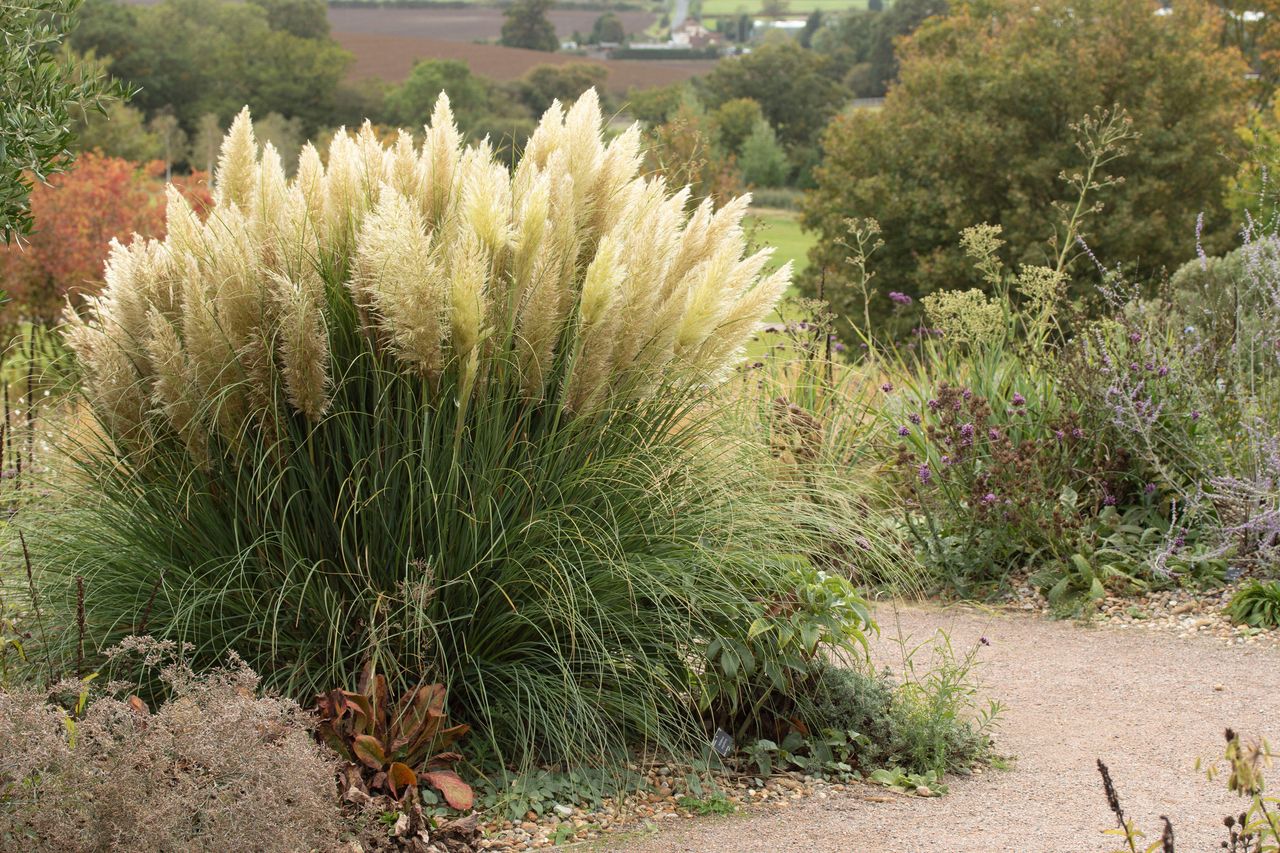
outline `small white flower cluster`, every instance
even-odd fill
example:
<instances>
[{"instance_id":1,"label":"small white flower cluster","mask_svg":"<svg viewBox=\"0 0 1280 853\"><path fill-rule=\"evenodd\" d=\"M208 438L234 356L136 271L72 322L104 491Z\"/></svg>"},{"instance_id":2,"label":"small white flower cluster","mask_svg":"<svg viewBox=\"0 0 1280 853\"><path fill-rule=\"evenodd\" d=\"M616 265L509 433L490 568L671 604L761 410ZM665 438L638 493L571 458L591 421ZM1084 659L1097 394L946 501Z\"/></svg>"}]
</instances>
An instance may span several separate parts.
<instances>
[{"instance_id":1,"label":"small white flower cluster","mask_svg":"<svg viewBox=\"0 0 1280 853\"><path fill-rule=\"evenodd\" d=\"M443 375L456 370L451 388L480 388L498 355L518 365L521 387L531 400L545 398L557 363L556 395L571 412L589 409L617 393L654 388L666 381L720 376L789 284L790 268L762 276L769 250L745 257L745 197L714 210L709 200L688 213L688 189L672 192L661 178L642 177L638 126L605 142L597 95L591 90L566 110L558 102L545 114L514 171L497 161L489 143L465 147L443 93L420 145L405 131L387 146L368 123L356 134L335 134L325 164L313 146L303 150L295 178L289 180L272 145L257 146L247 109L235 120L222 147L215 179L214 205L203 222L176 191L169 191L167 239L112 244L104 291L84 317L70 316L69 340L85 366L87 389L101 422L116 435L128 433L159 412L196 452L210 427L234 434L249 414L271 409L270 388L283 387L290 405L314 422L327 410L332 390L330 350L335 291L354 308L367 338L439 389ZM212 411L203 401L222 400Z\"/></svg>"}]
</instances>

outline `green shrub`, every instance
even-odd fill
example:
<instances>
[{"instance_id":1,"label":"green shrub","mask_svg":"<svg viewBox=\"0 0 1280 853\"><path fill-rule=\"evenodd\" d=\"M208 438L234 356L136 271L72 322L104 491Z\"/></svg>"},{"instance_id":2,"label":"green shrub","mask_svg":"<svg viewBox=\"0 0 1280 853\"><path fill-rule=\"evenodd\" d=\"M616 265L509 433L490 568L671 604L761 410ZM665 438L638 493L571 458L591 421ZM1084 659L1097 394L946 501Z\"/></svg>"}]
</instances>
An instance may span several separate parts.
<instances>
[{"instance_id":1,"label":"green shrub","mask_svg":"<svg viewBox=\"0 0 1280 853\"><path fill-rule=\"evenodd\" d=\"M631 744L677 748L704 737L708 683L721 699L755 703L761 671L780 673L775 690L795 680L778 645L761 645L761 659L706 662L710 642L746 642L748 628L783 621L770 606L793 595L797 566L853 537L849 521L815 497L815 483L780 480L766 446L727 420L716 390L743 341L787 285L787 270L760 278L767 252L743 260L742 202L685 213L685 195L639 177L638 129L601 144L599 106L590 92L568 111L549 110L512 175L482 147L463 151L442 97L421 151L405 135L387 150L368 129L334 138L326 170L308 148L293 182L285 182L268 147L259 161L247 115L237 120L223 149L213 210L203 224L175 196L166 241L114 248L106 291L89 320L70 331L98 428L73 452L74 475L54 481L50 512L23 518L37 552L51 625L72 625L74 575L85 579L85 629L92 648L141 631L192 643L206 659L234 648L263 671L266 684L300 698L350 681L370 661L398 693L424 681L448 685L450 715L474 726L468 749L491 749L509 764L603 762ZM68 630L50 641L65 654L78 639ZM846 562L876 559L849 541Z\"/></svg>"},{"instance_id":2,"label":"green shrub","mask_svg":"<svg viewBox=\"0 0 1280 853\"><path fill-rule=\"evenodd\" d=\"M1257 628L1271 629L1280 628L1280 581L1261 582L1255 580L1244 587L1234 595L1228 606L1228 615L1235 622Z\"/></svg>"}]
</instances>

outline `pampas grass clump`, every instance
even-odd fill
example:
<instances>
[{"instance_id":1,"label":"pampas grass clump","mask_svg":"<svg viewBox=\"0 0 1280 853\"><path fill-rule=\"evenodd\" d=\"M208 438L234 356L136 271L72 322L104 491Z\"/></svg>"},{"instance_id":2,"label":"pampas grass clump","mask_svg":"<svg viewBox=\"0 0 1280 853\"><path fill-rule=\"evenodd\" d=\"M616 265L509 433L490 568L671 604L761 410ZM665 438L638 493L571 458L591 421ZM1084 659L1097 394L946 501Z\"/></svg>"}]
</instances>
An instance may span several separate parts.
<instances>
[{"instance_id":1,"label":"pampas grass clump","mask_svg":"<svg viewBox=\"0 0 1280 853\"><path fill-rule=\"evenodd\" d=\"M815 553L870 555L841 502L815 497L813 480L779 477L767 445L728 415L733 396L718 392L744 342L787 285L788 269L763 275L768 252L746 255L741 223L747 200L688 210L687 192L639 175L639 134L635 127L605 143L596 96L590 92L568 109L552 106L511 172L483 144L464 149L443 95L420 147L406 133L384 146L369 128L334 136L327 164L309 147L290 181L270 145L258 149L247 113L237 118L222 149L213 208L203 220L176 193L170 196L167 239L113 246L104 294L68 328L97 426L67 454L47 509L20 519L36 555L54 652L76 653L75 607L76 577L84 578L84 634L90 652L140 632L192 644L206 662L236 651L273 687L301 699L353 679L370 662L401 687L426 679L447 684L451 717L473 724L472 750L488 746L509 763L606 761L632 746L684 748L704 737L707 707L753 703L764 671L775 690L801 675L760 626L793 613L798 566ZM707 664L705 649L735 650L719 670Z\"/></svg>"}]
</instances>

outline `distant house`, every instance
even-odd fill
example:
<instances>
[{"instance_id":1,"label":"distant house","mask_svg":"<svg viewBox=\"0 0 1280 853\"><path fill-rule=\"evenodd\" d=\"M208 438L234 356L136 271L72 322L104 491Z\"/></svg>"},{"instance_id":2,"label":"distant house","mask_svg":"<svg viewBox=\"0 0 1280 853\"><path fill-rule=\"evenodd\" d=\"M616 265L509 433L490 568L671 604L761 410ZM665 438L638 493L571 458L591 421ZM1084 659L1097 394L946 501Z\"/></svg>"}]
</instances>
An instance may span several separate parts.
<instances>
[{"instance_id":1,"label":"distant house","mask_svg":"<svg viewBox=\"0 0 1280 853\"><path fill-rule=\"evenodd\" d=\"M697 49L704 49L710 47L720 47L724 42L724 38L720 33L710 30L692 17L688 17L679 26L672 29L671 36L671 43L678 48Z\"/></svg>"}]
</instances>

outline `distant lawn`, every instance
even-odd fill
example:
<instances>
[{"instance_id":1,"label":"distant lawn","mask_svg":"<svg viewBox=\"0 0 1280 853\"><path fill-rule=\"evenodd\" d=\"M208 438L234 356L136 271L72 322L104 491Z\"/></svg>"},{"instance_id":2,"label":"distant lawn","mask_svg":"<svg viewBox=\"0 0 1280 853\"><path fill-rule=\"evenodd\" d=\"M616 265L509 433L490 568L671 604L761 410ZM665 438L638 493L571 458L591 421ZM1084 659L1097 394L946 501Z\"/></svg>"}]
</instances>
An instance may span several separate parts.
<instances>
[{"instance_id":1,"label":"distant lawn","mask_svg":"<svg viewBox=\"0 0 1280 853\"><path fill-rule=\"evenodd\" d=\"M798 276L808 265L808 251L815 241L815 236L801 231L798 213L794 211L767 209L755 209L748 219L748 227L755 227L751 234L754 243L761 247L772 246L776 248L771 267L776 268L789 260L793 262L793 274Z\"/></svg>"},{"instance_id":2,"label":"distant lawn","mask_svg":"<svg viewBox=\"0 0 1280 853\"><path fill-rule=\"evenodd\" d=\"M866 0L792 0L787 5L784 17L797 17L806 15L812 11L819 10L825 13L852 10L864 10L868 7ZM744 13L760 17L763 4L760 0L703 0L701 7L704 20L711 17L732 16Z\"/></svg>"},{"instance_id":3,"label":"distant lawn","mask_svg":"<svg viewBox=\"0 0 1280 853\"><path fill-rule=\"evenodd\" d=\"M784 298L789 299L799 295L794 280L808 265L807 250L815 243L815 236L801 231L798 212L794 211L763 208L756 208L747 218L746 226L754 248L775 247L775 252L770 263L770 269L776 269L788 261L793 262L793 282ZM748 360L761 359L771 346L782 341L782 337L776 334L760 333L747 347ZM770 320L780 320L780 315L776 312Z\"/></svg>"}]
</instances>

